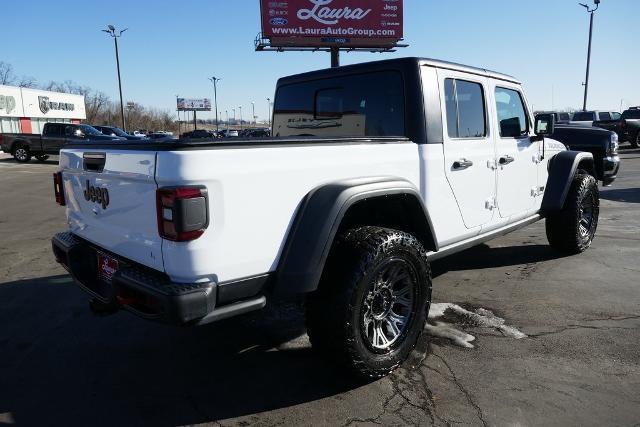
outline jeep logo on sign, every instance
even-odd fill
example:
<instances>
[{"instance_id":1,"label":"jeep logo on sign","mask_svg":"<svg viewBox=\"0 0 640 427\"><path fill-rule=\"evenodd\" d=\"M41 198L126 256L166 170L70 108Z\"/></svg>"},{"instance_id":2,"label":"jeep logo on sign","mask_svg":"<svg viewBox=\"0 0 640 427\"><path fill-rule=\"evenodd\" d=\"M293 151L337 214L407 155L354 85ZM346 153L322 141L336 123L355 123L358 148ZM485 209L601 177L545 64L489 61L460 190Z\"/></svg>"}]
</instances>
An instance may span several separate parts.
<instances>
[{"instance_id":1,"label":"jeep logo on sign","mask_svg":"<svg viewBox=\"0 0 640 427\"><path fill-rule=\"evenodd\" d=\"M107 189L103 188L95 187L90 184L89 179L86 182L86 188L83 193L85 200L100 204L104 210L109 204L109 194Z\"/></svg>"},{"instance_id":2,"label":"jeep logo on sign","mask_svg":"<svg viewBox=\"0 0 640 427\"><path fill-rule=\"evenodd\" d=\"M14 97L12 96L6 95L0 95L0 110L5 110L7 114L9 114L14 110L16 106L16 102Z\"/></svg>"},{"instance_id":3,"label":"jeep logo on sign","mask_svg":"<svg viewBox=\"0 0 640 427\"><path fill-rule=\"evenodd\" d=\"M38 102L40 110L43 114L47 113L51 110L70 111L74 111L75 107L73 103L64 103L54 102L50 101L48 96L38 96Z\"/></svg>"}]
</instances>

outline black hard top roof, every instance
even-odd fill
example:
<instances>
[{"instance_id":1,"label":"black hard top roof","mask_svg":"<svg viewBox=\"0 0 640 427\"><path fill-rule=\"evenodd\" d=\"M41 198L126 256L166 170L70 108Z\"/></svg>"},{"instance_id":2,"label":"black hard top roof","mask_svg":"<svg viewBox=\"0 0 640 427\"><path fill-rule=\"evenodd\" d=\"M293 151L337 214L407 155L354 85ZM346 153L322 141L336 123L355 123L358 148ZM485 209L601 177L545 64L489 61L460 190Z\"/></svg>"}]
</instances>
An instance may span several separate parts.
<instances>
[{"instance_id":1,"label":"black hard top roof","mask_svg":"<svg viewBox=\"0 0 640 427\"><path fill-rule=\"evenodd\" d=\"M376 61L344 66L336 68L331 68L288 76L279 79L278 84L285 84L314 79L326 78L339 75L370 71L380 71L386 69L407 69L408 67L425 66L464 72L507 81L518 84L522 82L509 75L478 67L474 67L456 63L428 58L412 57Z\"/></svg>"}]
</instances>

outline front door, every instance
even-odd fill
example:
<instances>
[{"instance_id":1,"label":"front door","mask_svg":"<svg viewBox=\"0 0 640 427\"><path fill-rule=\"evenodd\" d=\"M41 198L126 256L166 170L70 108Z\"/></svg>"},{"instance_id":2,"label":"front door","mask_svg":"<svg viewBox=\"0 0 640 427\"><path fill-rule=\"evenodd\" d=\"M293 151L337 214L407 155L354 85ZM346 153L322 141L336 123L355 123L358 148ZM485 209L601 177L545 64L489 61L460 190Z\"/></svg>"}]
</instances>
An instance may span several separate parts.
<instances>
[{"instance_id":1,"label":"front door","mask_svg":"<svg viewBox=\"0 0 640 427\"><path fill-rule=\"evenodd\" d=\"M532 209L539 192L537 186L537 166L540 160L539 156L538 143L531 140L532 126L524 98L518 86L509 84L496 83L493 88L493 96L495 100L496 116L495 131L497 172L497 203L500 216L504 218L523 214Z\"/></svg>"},{"instance_id":2,"label":"front door","mask_svg":"<svg viewBox=\"0 0 640 427\"><path fill-rule=\"evenodd\" d=\"M495 194L496 176L492 163L495 156L494 141L489 128L487 101L487 79L481 76L472 76L448 70L438 70L441 99L443 113L445 172L449 184L457 202L464 223L467 228L475 228L492 220Z\"/></svg>"}]
</instances>

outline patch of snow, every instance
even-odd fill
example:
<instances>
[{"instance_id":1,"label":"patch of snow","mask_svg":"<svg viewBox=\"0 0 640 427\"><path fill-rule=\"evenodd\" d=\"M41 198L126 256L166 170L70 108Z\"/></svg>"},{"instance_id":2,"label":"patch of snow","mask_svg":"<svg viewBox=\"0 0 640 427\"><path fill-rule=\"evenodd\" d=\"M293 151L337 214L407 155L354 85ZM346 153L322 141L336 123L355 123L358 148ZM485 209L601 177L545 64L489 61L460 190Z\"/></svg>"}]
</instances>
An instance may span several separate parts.
<instances>
[{"instance_id":1,"label":"patch of snow","mask_svg":"<svg viewBox=\"0 0 640 427\"><path fill-rule=\"evenodd\" d=\"M504 319L497 316L491 311L483 308L479 308L472 312L456 304L450 303L432 303L430 309L428 319L433 323L427 323L425 330L429 335L440 337L451 340L455 344L467 348L471 348L475 347L471 343L476 337L460 330L445 322L434 320L444 316L446 310L450 310L458 316L466 318L468 322L478 327L496 329L504 335L516 339L520 339L528 336L512 326L506 325Z\"/></svg>"},{"instance_id":2,"label":"patch of snow","mask_svg":"<svg viewBox=\"0 0 640 427\"><path fill-rule=\"evenodd\" d=\"M451 340L456 345L467 348L475 348L471 341L476 340L474 336L466 333L455 328L449 324L444 322L435 322L434 325L427 323L425 329L429 335L435 336Z\"/></svg>"}]
</instances>

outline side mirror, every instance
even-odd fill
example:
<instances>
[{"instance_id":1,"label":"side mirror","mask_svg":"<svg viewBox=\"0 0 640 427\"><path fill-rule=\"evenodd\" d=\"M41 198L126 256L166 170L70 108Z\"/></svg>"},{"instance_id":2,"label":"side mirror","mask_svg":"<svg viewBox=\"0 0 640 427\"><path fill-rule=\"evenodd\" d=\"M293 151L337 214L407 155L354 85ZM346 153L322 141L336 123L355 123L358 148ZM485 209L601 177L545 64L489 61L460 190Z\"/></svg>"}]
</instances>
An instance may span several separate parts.
<instances>
[{"instance_id":1,"label":"side mirror","mask_svg":"<svg viewBox=\"0 0 640 427\"><path fill-rule=\"evenodd\" d=\"M552 114L537 114L535 117L535 124L534 131L537 136L543 137L552 135L554 133L555 125L555 116Z\"/></svg>"}]
</instances>

